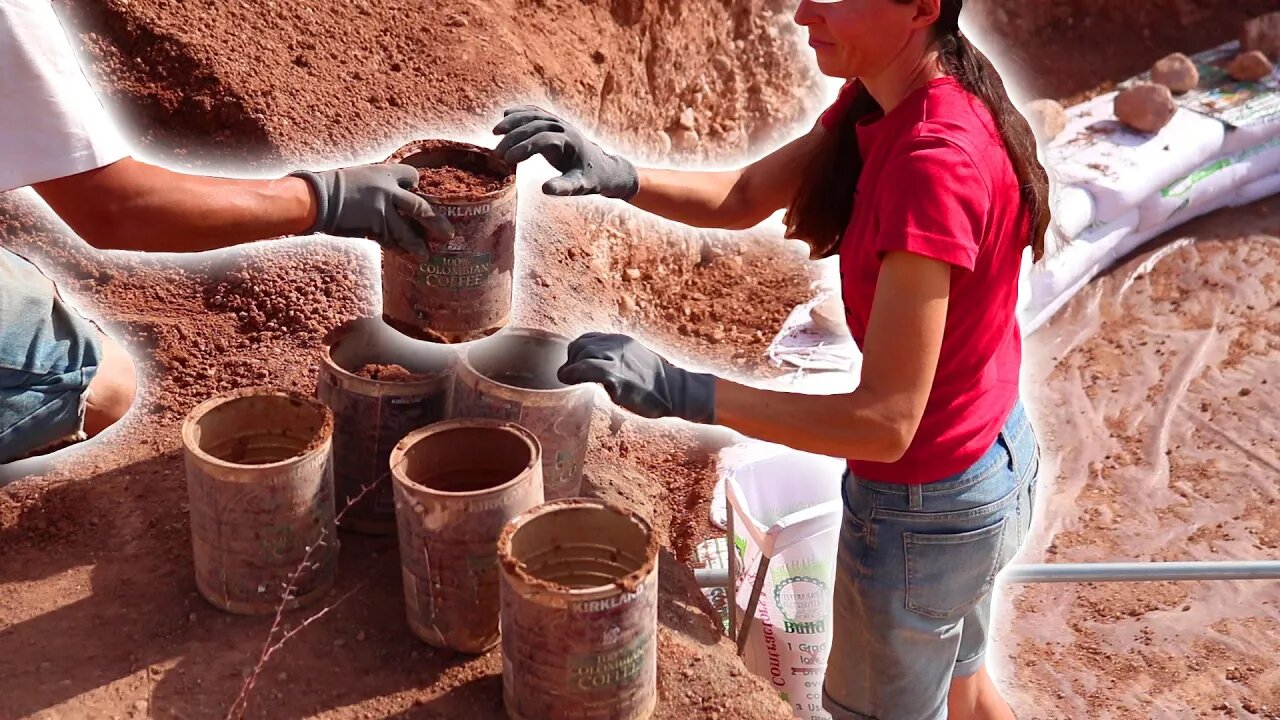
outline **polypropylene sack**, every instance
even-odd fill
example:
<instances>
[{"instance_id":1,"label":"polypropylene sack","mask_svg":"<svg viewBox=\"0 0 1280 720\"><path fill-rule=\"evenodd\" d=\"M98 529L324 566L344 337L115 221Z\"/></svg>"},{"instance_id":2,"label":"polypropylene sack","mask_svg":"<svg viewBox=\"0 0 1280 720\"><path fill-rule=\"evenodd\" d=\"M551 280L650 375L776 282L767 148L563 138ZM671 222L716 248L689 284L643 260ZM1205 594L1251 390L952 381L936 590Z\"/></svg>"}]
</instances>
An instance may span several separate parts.
<instances>
[{"instance_id":1,"label":"polypropylene sack","mask_svg":"<svg viewBox=\"0 0 1280 720\"><path fill-rule=\"evenodd\" d=\"M1242 186L1276 172L1280 165L1280 137L1229 155L1220 155L1183 178L1152 195L1140 205L1139 230L1149 230L1174 219L1180 223L1204 213L1206 208L1222 206L1229 203Z\"/></svg>"},{"instance_id":2,"label":"polypropylene sack","mask_svg":"<svg viewBox=\"0 0 1280 720\"><path fill-rule=\"evenodd\" d=\"M1045 260L1031 268L1028 277L1031 298L1028 303L1019 307L1018 316L1023 335L1033 332L1045 322L1090 280L1109 265L1114 255L1113 250L1138 227L1139 213L1135 208L1114 221L1091 227Z\"/></svg>"},{"instance_id":3,"label":"polypropylene sack","mask_svg":"<svg viewBox=\"0 0 1280 720\"><path fill-rule=\"evenodd\" d=\"M1236 207L1249 204L1269 196L1280 192L1280 172L1279 172L1242 186L1229 203Z\"/></svg>"},{"instance_id":4,"label":"polypropylene sack","mask_svg":"<svg viewBox=\"0 0 1280 720\"><path fill-rule=\"evenodd\" d=\"M1168 125L1155 134L1142 133L1131 129L1116 120L1113 113L1116 93L1112 92L1067 109L1068 123L1066 128L1045 150L1046 159L1059 183L1081 187L1087 191L1094 204L1093 223L1108 223L1136 207L1148 197L1188 174L1220 152L1224 141L1225 127L1222 122L1179 107Z\"/></svg>"},{"instance_id":5,"label":"polypropylene sack","mask_svg":"<svg viewBox=\"0 0 1280 720\"><path fill-rule=\"evenodd\" d=\"M744 662L749 669L769 682L792 708L794 717L806 720L829 720L830 716L822 709L822 686L832 633L831 615L838 540L843 508L840 486L845 460L788 450L736 468L726 480L728 498L734 513L734 549L740 558L735 597L740 619L745 617L762 555L771 558L744 651Z\"/></svg>"}]
</instances>

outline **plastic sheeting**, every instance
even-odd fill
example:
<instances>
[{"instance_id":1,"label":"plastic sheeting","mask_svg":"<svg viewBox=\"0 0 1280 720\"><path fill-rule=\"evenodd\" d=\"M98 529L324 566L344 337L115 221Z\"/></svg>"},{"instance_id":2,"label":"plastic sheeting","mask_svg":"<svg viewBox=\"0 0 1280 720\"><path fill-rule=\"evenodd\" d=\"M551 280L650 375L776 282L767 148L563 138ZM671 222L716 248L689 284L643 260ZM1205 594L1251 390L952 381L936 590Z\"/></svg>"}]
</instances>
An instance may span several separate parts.
<instances>
[{"instance_id":1,"label":"plastic sheeting","mask_svg":"<svg viewBox=\"0 0 1280 720\"><path fill-rule=\"evenodd\" d=\"M1267 559L1280 555L1280 308L1280 200L1202 219L1183 226L1170 242L1131 259L1089 284L1048 324L1026 340L1023 388L1045 454L1033 537L1019 562L1073 562ZM1221 702L1237 708L1275 703L1274 685L1246 668L1273 668L1280 651L1280 584L1260 581L1030 586L1005 590L997 618L997 674L1009 678L1021 712L1040 717L1183 718Z\"/></svg>"}]
</instances>

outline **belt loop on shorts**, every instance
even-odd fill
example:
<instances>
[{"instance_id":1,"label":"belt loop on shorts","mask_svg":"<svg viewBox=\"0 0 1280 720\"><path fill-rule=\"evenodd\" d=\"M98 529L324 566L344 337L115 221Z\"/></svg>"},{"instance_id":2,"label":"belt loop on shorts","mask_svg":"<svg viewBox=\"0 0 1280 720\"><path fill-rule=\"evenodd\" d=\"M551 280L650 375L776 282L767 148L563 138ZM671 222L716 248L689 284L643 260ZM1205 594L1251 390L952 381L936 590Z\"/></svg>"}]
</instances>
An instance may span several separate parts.
<instances>
[{"instance_id":1,"label":"belt loop on shorts","mask_svg":"<svg viewBox=\"0 0 1280 720\"><path fill-rule=\"evenodd\" d=\"M909 509L914 511L923 510L923 499L922 486L918 484L912 484L908 486Z\"/></svg>"}]
</instances>

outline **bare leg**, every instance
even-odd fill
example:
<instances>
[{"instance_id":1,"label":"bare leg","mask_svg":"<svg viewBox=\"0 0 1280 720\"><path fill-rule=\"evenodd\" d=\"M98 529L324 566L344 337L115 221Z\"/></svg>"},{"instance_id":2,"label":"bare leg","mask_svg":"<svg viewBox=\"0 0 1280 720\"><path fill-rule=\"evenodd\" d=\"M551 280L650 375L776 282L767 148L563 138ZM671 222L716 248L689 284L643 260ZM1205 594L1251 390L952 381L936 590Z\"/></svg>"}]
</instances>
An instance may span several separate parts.
<instances>
[{"instance_id":1,"label":"bare leg","mask_svg":"<svg viewBox=\"0 0 1280 720\"><path fill-rule=\"evenodd\" d=\"M951 683L948 698L948 720L1017 720L1007 702L1002 697L984 666L971 676L954 678Z\"/></svg>"},{"instance_id":2,"label":"bare leg","mask_svg":"<svg viewBox=\"0 0 1280 720\"><path fill-rule=\"evenodd\" d=\"M98 372L89 385L90 394L86 409L84 430L91 437L97 435L124 417L132 405L136 395L136 371L133 362L123 347L107 336L101 335L104 353Z\"/></svg>"}]
</instances>

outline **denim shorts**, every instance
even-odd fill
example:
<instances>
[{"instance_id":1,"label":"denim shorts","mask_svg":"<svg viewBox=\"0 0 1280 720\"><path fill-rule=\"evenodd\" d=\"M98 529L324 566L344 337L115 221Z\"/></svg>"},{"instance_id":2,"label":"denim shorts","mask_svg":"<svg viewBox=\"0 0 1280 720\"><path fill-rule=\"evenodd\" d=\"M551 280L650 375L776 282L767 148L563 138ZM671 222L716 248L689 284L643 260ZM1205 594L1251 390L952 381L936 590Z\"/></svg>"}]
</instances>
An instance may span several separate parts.
<instances>
[{"instance_id":1,"label":"denim shorts","mask_svg":"<svg viewBox=\"0 0 1280 720\"><path fill-rule=\"evenodd\" d=\"M993 589L997 574L1023 546L1031 524L1040 454L1037 438L1020 401L1014 408L991 448L966 471L936 482L913 486L868 482L846 473L843 484L845 509L839 544L833 611L833 638L824 684L824 707L835 720L945 720L950 681L974 673L981 667L988 640Z\"/></svg>"},{"instance_id":2,"label":"denim shorts","mask_svg":"<svg viewBox=\"0 0 1280 720\"><path fill-rule=\"evenodd\" d=\"M97 373L104 350L98 328L63 301L52 282L33 265L15 254L0 247L0 465L83 438L83 424L89 385Z\"/></svg>"}]
</instances>

